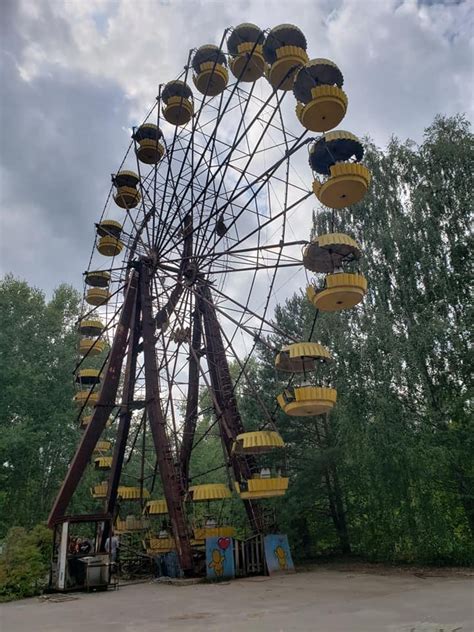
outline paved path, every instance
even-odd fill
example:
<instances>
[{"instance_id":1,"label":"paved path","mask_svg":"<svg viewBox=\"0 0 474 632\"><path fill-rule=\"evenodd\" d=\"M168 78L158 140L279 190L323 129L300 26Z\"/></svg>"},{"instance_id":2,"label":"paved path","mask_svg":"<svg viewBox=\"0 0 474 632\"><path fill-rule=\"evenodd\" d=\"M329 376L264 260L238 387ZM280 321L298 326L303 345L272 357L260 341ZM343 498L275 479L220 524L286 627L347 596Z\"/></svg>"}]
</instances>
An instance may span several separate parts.
<instances>
[{"instance_id":1,"label":"paved path","mask_svg":"<svg viewBox=\"0 0 474 632\"><path fill-rule=\"evenodd\" d=\"M75 599L59 603L30 599L2 605L0 619L0 632L315 632L474 632L473 580L466 576L417 576L409 573L377 574L332 570L315 570L277 578L248 578L217 585L200 584L181 587L151 583L125 586L114 592L74 595Z\"/></svg>"}]
</instances>

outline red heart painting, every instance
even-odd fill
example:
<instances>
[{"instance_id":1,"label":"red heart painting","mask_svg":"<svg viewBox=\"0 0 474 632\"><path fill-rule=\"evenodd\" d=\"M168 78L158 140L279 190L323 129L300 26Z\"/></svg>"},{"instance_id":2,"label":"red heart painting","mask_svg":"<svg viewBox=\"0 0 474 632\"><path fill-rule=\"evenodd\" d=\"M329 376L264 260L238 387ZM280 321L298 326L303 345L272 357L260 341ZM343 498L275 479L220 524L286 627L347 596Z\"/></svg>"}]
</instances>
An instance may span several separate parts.
<instances>
[{"instance_id":1,"label":"red heart painting","mask_svg":"<svg viewBox=\"0 0 474 632\"><path fill-rule=\"evenodd\" d=\"M217 541L218 547L221 549L226 550L230 545L231 541L229 537L220 537Z\"/></svg>"}]
</instances>

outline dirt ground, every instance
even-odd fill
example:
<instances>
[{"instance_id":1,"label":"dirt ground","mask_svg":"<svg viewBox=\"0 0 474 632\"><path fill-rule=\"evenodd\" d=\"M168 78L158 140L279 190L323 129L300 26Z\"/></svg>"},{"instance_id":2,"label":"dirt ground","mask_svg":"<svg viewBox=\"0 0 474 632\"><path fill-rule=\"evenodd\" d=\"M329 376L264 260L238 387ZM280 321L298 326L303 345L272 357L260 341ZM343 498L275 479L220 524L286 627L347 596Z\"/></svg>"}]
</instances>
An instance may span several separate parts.
<instances>
[{"instance_id":1,"label":"dirt ground","mask_svg":"<svg viewBox=\"0 0 474 632\"><path fill-rule=\"evenodd\" d=\"M29 599L3 605L0 611L0 628L1 632L209 632L474 632L473 587L473 574L466 571L441 569L398 569L378 567L341 565L306 568L292 575L241 579L219 584L168 585L152 582L121 586L119 590L102 593L68 595L64 601L40 598Z\"/></svg>"}]
</instances>

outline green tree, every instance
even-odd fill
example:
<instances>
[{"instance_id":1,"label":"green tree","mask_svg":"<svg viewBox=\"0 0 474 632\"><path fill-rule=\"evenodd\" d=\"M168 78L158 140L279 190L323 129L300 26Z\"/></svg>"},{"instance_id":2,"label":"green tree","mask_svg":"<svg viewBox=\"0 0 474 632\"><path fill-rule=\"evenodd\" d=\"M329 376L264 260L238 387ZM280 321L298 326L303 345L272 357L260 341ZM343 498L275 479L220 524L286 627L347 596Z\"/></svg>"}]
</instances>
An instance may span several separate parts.
<instances>
[{"instance_id":1,"label":"green tree","mask_svg":"<svg viewBox=\"0 0 474 632\"><path fill-rule=\"evenodd\" d=\"M0 281L0 455L0 534L13 525L32 526L46 517L66 469L69 459L80 436L76 421L77 413L72 403L74 392L72 372L75 364L77 336L75 323L78 315L79 297L74 289L65 285L58 287L50 301L46 301L43 293L8 275Z\"/></svg>"},{"instance_id":2,"label":"green tree","mask_svg":"<svg viewBox=\"0 0 474 632\"><path fill-rule=\"evenodd\" d=\"M353 310L317 316L313 338L330 347L336 359L332 380L338 390L338 404L327 425L320 418L303 424L299 420L281 419L281 429L289 442L295 474L294 486L297 497L306 488L326 489L325 511L330 512L343 549L337 514L347 517L347 534L353 550L379 559L467 560L472 554L472 536L474 532L474 437L472 416L469 411L471 362L468 338L473 315L468 290L472 272L469 254L473 244L470 232L473 182L473 136L464 118L437 118L427 130L421 146L393 139L385 152L368 143L364 160L374 174L370 192L362 203L334 214L322 208L315 216L313 234L342 231L354 236L362 246L364 257L361 265L370 285L364 303ZM301 292L276 310L277 323L298 338L308 339L316 314ZM262 352L262 377L274 390L282 386L272 369L272 358ZM342 513L332 509L335 487L324 483L328 470L337 473ZM327 523L313 513L316 526L310 525L309 531L327 533ZM280 346L283 341L275 336L273 343Z\"/></svg>"}]
</instances>

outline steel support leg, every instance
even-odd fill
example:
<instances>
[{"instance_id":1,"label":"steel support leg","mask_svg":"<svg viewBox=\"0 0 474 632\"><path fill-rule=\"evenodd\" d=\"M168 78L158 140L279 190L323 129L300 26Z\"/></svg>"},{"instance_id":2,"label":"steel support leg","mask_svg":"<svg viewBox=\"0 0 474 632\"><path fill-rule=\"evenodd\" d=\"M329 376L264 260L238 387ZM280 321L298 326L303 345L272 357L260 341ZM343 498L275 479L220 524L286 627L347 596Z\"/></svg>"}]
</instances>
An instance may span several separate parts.
<instances>
[{"instance_id":1,"label":"steel support leg","mask_svg":"<svg viewBox=\"0 0 474 632\"><path fill-rule=\"evenodd\" d=\"M107 420L116 404L116 397L122 365L125 354L131 319L137 297L138 283L138 274L132 269L130 276L120 317L115 334L100 395L91 420L84 433L50 513L47 526L51 527L64 516L69 503L91 458L94 449L105 427Z\"/></svg>"},{"instance_id":2,"label":"steel support leg","mask_svg":"<svg viewBox=\"0 0 474 632\"><path fill-rule=\"evenodd\" d=\"M134 306L131 321L129 341L122 396L122 402L110 474L109 474L106 503L106 513L114 519L118 490L129 432L132 413L131 408L131 403L133 399L137 365L138 347L140 332L140 302L138 292L137 299ZM101 537L101 546L103 547L109 535L110 523L106 521Z\"/></svg>"},{"instance_id":3,"label":"steel support leg","mask_svg":"<svg viewBox=\"0 0 474 632\"><path fill-rule=\"evenodd\" d=\"M155 322L153 317L151 293L150 289L151 281L150 265L144 259L141 264L140 275L140 289L142 312L142 325L145 372L146 408L156 452L160 474L180 563L183 572L188 573L192 572L193 566L192 554L183 502L184 493L181 484L181 478L178 469L175 465L171 445L166 430L166 423L161 406L158 384L158 370L155 345Z\"/></svg>"},{"instance_id":4,"label":"steel support leg","mask_svg":"<svg viewBox=\"0 0 474 632\"><path fill-rule=\"evenodd\" d=\"M197 306L193 314L191 347L189 359L188 388L185 417L180 455L181 474L184 488L187 489L189 476L189 466L198 414L199 390L199 362L202 337L202 328L201 315Z\"/></svg>"},{"instance_id":5,"label":"steel support leg","mask_svg":"<svg viewBox=\"0 0 474 632\"><path fill-rule=\"evenodd\" d=\"M255 467L255 459L250 456L237 456L232 453L232 447L237 435L245 431L241 419L236 400L228 363L218 321L209 286L202 284L199 291L202 298L199 303L203 318L206 341L206 354L211 383L215 398L219 405L221 412L218 416L219 427L228 458L231 462L235 478L239 482L251 478L252 471ZM261 533L264 529L263 515L257 502L249 500L243 500L252 530L256 533Z\"/></svg>"}]
</instances>

